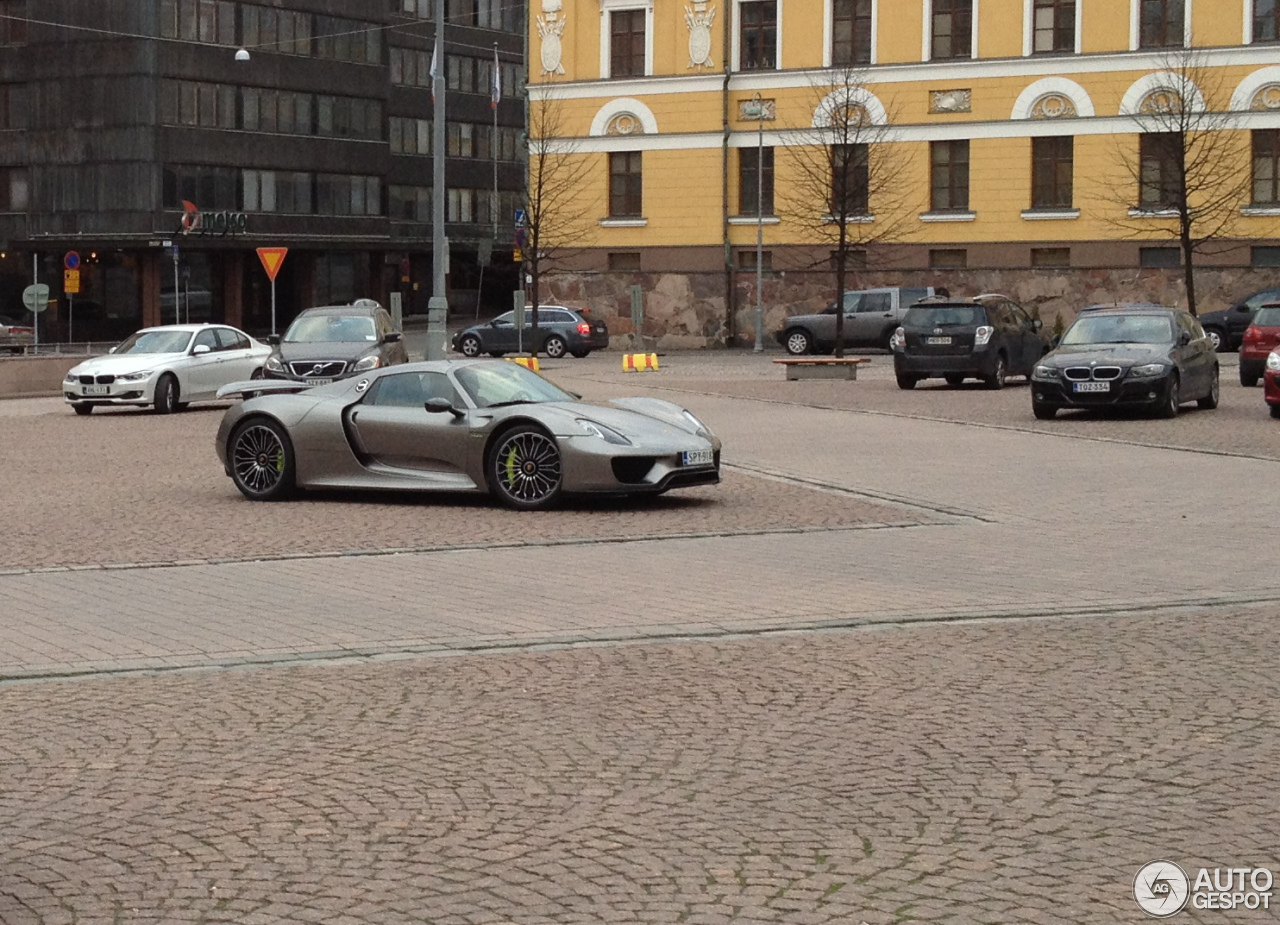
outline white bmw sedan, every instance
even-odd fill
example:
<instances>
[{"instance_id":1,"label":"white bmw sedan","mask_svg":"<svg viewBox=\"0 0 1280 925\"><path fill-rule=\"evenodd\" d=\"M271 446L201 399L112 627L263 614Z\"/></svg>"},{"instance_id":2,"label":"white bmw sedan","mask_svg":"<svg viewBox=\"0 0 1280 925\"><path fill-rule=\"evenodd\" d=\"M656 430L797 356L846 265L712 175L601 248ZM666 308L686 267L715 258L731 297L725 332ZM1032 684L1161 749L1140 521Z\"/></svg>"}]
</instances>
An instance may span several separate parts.
<instances>
[{"instance_id":1,"label":"white bmw sedan","mask_svg":"<svg viewBox=\"0 0 1280 925\"><path fill-rule=\"evenodd\" d=\"M213 324L185 324L142 329L112 349L108 355L92 358L70 369L63 383L64 397L77 414L87 415L98 405L135 406L154 406L156 412L165 414L183 410L192 401L214 399L220 386L261 376L263 364L273 348L230 326Z\"/></svg>"}]
</instances>

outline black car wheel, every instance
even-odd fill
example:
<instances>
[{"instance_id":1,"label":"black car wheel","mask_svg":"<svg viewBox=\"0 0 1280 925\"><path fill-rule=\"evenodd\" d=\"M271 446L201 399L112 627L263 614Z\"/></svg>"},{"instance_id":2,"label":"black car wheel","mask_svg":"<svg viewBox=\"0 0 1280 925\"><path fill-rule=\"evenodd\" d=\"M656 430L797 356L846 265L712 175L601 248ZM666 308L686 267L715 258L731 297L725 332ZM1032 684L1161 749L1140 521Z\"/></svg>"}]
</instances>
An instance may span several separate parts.
<instances>
[{"instance_id":1,"label":"black car wheel","mask_svg":"<svg viewBox=\"0 0 1280 925\"><path fill-rule=\"evenodd\" d=\"M1169 384L1163 401L1160 405L1157 412L1159 417L1167 419L1176 418L1179 413L1181 400L1178 374L1174 373L1170 377Z\"/></svg>"},{"instance_id":2,"label":"black car wheel","mask_svg":"<svg viewBox=\"0 0 1280 925\"><path fill-rule=\"evenodd\" d=\"M552 506L559 497L563 485L561 456L555 440L543 430L533 425L519 425L498 436L489 457L488 471L490 491L506 506L519 510L541 510Z\"/></svg>"},{"instance_id":3,"label":"black car wheel","mask_svg":"<svg viewBox=\"0 0 1280 925\"><path fill-rule=\"evenodd\" d=\"M787 352L792 355L806 355L813 351L813 341L808 332L801 329L791 329L784 337L784 346Z\"/></svg>"},{"instance_id":4,"label":"black car wheel","mask_svg":"<svg viewBox=\"0 0 1280 925\"><path fill-rule=\"evenodd\" d=\"M575 358L580 359L587 357L591 351L585 350L574 350L570 351L571 355Z\"/></svg>"},{"instance_id":5,"label":"black car wheel","mask_svg":"<svg viewBox=\"0 0 1280 925\"><path fill-rule=\"evenodd\" d=\"M291 442L282 425L265 418L255 418L237 425L228 442L227 453L231 466L233 482L245 497L258 501L272 501L284 499L293 491L295 479L295 459Z\"/></svg>"},{"instance_id":6,"label":"black car wheel","mask_svg":"<svg viewBox=\"0 0 1280 925\"><path fill-rule=\"evenodd\" d=\"M260 380L264 378L264 372L262 367L258 367L252 371L250 378L252 380Z\"/></svg>"},{"instance_id":7,"label":"black car wheel","mask_svg":"<svg viewBox=\"0 0 1280 925\"><path fill-rule=\"evenodd\" d=\"M998 354L995 368L993 374L985 379L985 384L988 389L996 390L1003 389L1007 380L1007 363L1004 354Z\"/></svg>"},{"instance_id":8,"label":"black car wheel","mask_svg":"<svg viewBox=\"0 0 1280 925\"><path fill-rule=\"evenodd\" d=\"M910 390L914 389L918 381L917 377L907 374L898 373L896 376L897 383L899 388L905 390Z\"/></svg>"},{"instance_id":9,"label":"black car wheel","mask_svg":"<svg viewBox=\"0 0 1280 925\"><path fill-rule=\"evenodd\" d=\"M1205 396L1199 399L1197 403L1198 407L1205 410L1211 410L1218 407L1220 395L1220 376L1218 367L1215 365L1212 376L1211 384L1209 393Z\"/></svg>"},{"instance_id":10,"label":"black car wheel","mask_svg":"<svg viewBox=\"0 0 1280 925\"><path fill-rule=\"evenodd\" d=\"M1280 419L1280 405L1270 405L1269 408L1271 417L1276 419Z\"/></svg>"},{"instance_id":11,"label":"black car wheel","mask_svg":"<svg viewBox=\"0 0 1280 925\"><path fill-rule=\"evenodd\" d=\"M1242 386L1248 388L1256 387L1261 376L1252 370L1242 365L1239 371L1239 379Z\"/></svg>"},{"instance_id":12,"label":"black car wheel","mask_svg":"<svg viewBox=\"0 0 1280 925\"><path fill-rule=\"evenodd\" d=\"M945 377L945 381L950 385L954 387L959 386L963 383L965 378L963 375L955 374L947 374Z\"/></svg>"},{"instance_id":13,"label":"black car wheel","mask_svg":"<svg viewBox=\"0 0 1280 925\"><path fill-rule=\"evenodd\" d=\"M1051 420L1055 418L1058 410L1056 406L1041 403L1033 402L1032 408L1035 418L1041 420Z\"/></svg>"},{"instance_id":14,"label":"black car wheel","mask_svg":"<svg viewBox=\"0 0 1280 925\"><path fill-rule=\"evenodd\" d=\"M93 404L85 402L78 402L71 405L77 415L85 416L92 413L94 406Z\"/></svg>"},{"instance_id":15,"label":"black car wheel","mask_svg":"<svg viewBox=\"0 0 1280 925\"><path fill-rule=\"evenodd\" d=\"M479 337L473 334L468 334L461 338L459 345L459 349L462 354L469 358L474 358L479 356L482 351L482 346Z\"/></svg>"},{"instance_id":16,"label":"black car wheel","mask_svg":"<svg viewBox=\"0 0 1280 925\"><path fill-rule=\"evenodd\" d=\"M500 358L505 356L505 351L489 351L489 356L495 358Z\"/></svg>"},{"instance_id":17,"label":"black car wheel","mask_svg":"<svg viewBox=\"0 0 1280 925\"><path fill-rule=\"evenodd\" d=\"M1216 352L1222 352L1229 349L1229 343L1224 330L1214 327L1207 327L1204 329L1206 335L1210 340Z\"/></svg>"},{"instance_id":18,"label":"black car wheel","mask_svg":"<svg viewBox=\"0 0 1280 925\"><path fill-rule=\"evenodd\" d=\"M549 359L558 359L563 357L567 351L567 345L564 339L558 335L549 335L545 341L543 349Z\"/></svg>"},{"instance_id":19,"label":"black car wheel","mask_svg":"<svg viewBox=\"0 0 1280 925\"><path fill-rule=\"evenodd\" d=\"M175 378L169 374L164 374L157 383L154 398L154 411L159 414L170 414L179 410L178 391L178 384Z\"/></svg>"}]
</instances>

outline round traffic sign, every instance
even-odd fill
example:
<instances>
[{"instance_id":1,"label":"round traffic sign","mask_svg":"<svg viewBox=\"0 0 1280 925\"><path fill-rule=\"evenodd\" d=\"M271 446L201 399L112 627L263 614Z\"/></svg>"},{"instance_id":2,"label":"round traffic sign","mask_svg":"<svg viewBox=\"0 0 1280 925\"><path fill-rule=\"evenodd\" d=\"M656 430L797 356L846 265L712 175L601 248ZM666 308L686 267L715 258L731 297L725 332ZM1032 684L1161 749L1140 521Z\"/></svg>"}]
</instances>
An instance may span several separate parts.
<instances>
[{"instance_id":1,"label":"round traffic sign","mask_svg":"<svg viewBox=\"0 0 1280 925\"><path fill-rule=\"evenodd\" d=\"M75 270L79 268L81 262L79 254L73 251L67 253L64 258L64 267L68 270Z\"/></svg>"},{"instance_id":2,"label":"round traffic sign","mask_svg":"<svg viewBox=\"0 0 1280 925\"><path fill-rule=\"evenodd\" d=\"M23 292L23 301L26 308L30 311L37 314L47 310L49 298L49 285L41 283L42 284L27 286Z\"/></svg>"}]
</instances>

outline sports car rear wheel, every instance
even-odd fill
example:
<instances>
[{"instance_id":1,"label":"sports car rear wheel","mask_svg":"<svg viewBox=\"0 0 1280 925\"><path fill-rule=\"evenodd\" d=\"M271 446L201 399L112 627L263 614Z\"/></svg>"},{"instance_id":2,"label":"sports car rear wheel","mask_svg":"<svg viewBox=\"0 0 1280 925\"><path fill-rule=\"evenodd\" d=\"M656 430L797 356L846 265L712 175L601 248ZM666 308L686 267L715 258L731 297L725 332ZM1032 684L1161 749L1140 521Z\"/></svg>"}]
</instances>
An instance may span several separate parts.
<instances>
[{"instance_id":1,"label":"sports car rear wheel","mask_svg":"<svg viewBox=\"0 0 1280 925\"><path fill-rule=\"evenodd\" d=\"M283 499L292 492L295 482L295 460L291 442L283 427L274 421L263 418L256 418L240 424L233 432L229 441L227 454L231 464L233 482L243 495L252 500L271 501Z\"/></svg>"},{"instance_id":2,"label":"sports car rear wheel","mask_svg":"<svg viewBox=\"0 0 1280 925\"><path fill-rule=\"evenodd\" d=\"M531 425L519 425L498 436L489 457L488 478L491 492L505 505L520 510L542 510L554 505L562 490L562 463L560 451L554 439L541 429Z\"/></svg>"}]
</instances>

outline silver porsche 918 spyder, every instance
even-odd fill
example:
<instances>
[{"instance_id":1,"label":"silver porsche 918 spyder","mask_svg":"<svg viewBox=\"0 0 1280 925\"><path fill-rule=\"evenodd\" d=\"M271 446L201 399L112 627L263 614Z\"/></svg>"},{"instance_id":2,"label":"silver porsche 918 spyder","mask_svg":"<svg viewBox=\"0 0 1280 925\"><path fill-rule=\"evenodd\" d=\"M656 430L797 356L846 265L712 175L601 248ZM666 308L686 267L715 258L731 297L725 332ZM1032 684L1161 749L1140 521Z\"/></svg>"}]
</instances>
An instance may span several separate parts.
<instances>
[{"instance_id":1,"label":"silver porsche 918 spyder","mask_svg":"<svg viewBox=\"0 0 1280 925\"><path fill-rule=\"evenodd\" d=\"M227 409L217 434L217 452L228 476L247 498L264 501L285 498L297 489L376 489L410 491L489 492L509 507L524 510L545 509L565 494L648 494L719 482L720 442L693 414L670 402L646 398L616 399L607 404L586 403L518 364L497 360L455 360L398 365L313 388L299 382L255 380L223 387L218 396L241 395L247 399Z\"/></svg>"}]
</instances>

